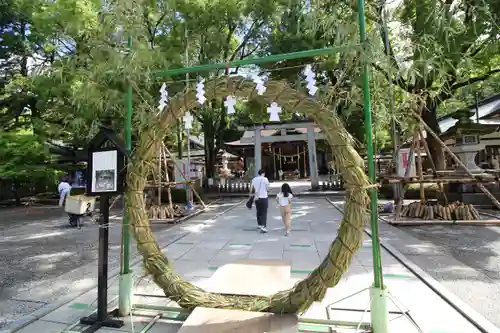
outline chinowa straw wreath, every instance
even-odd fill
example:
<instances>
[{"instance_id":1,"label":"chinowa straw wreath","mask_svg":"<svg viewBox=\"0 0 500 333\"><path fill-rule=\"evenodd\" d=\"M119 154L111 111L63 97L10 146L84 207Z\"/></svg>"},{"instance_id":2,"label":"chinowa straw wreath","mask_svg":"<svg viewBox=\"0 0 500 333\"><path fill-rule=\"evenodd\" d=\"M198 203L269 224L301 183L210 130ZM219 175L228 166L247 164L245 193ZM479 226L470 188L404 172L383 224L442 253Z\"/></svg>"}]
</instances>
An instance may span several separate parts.
<instances>
[{"instance_id":1,"label":"chinowa straw wreath","mask_svg":"<svg viewBox=\"0 0 500 333\"><path fill-rule=\"evenodd\" d=\"M275 101L287 110L298 108L312 118L321 128L334 152L338 166L347 187L344 214L336 238L330 246L328 254L320 265L305 279L295 284L293 288L281 291L269 297L255 296L239 296L210 293L184 280L173 270L169 260L162 252L155 239L151 230L143 195L148 175L151 170L152 161L160 148L168 129L187 111L197 106L196 91L189 90L170 99L167 108L146 131L142 133L127 169L127 212L136 241L138 251L142 254L145 271L150 274L157 285L162 288L166 296L184 308L193 309L198 306L213 308L240 309L251 311L281 313L302 313L315 301L322 301L327 289L335 286L349 266L354 254L361 247L366 217L366 209L368 202L367 189L370 185L367 177L364 172L364 162L353 146L353 140L344 127L341 120L332 112L304 94L292 88L284 81L271 81L266 84L267 89L262 98L268 102ZM245 98L255 96L255 84L249 80L239 77L215 79L206 83L207 100L215 99L215 91L222 96L233 95Z\"/></svg>"}]
</instances>

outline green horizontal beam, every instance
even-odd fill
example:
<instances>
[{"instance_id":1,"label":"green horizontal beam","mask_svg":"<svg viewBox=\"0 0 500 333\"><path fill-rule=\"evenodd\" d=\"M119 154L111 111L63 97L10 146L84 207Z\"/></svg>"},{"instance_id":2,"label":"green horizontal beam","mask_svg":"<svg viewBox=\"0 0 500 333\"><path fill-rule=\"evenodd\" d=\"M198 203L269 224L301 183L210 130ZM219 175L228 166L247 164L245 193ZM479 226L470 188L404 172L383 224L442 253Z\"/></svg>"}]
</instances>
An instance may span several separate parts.
<instances>
[{"instance_id":1,"label":"green horizontal beam","mask_svg":"<svg viewBox=\"0 0 500 333\"><path fill-rule=\"evenodd\" d=\"M154 76L158 78L171 76L189 73L204 72L246 65L267 63L295 59L305 58L343 52L354 47L360 47L356 44L351 46L337 47L333 47L309 50L296 52L272 55L263 57L259 57L237 60L227 63L219 63L202 65L187 67L155 72Z\"/></svg>"}]
</instances>

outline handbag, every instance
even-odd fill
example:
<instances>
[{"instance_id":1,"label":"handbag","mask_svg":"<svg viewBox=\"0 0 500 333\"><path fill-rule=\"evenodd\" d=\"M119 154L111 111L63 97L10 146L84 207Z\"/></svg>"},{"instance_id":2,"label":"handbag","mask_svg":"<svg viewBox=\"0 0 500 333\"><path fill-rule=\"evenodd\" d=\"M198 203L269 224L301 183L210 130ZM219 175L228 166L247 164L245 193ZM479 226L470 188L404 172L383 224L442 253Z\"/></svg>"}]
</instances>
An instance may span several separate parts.
<instances>
[{"instance_id":1,"label":"handbag","mask_svg":"<svg viewBox=\"0 0 500 333\"><path fill-rule=\"evenodd\" d=\"M251 193L253 188L251 187L250 191L250 195L246 203L246 207L249 209L251 209L253 205L255 199L255 195ZM259 191L262 183L262 179L260 183L259 189ZM258 191L257 189L256 194Z\"/></svg>"},{"instance_id":2,"label":"handbag","mask_svg":"<svg viewBox=\"0 0 500 333\"><path fill-rule=\"evenodd\" d=\"M254 201L254 195L250 195L250 196L247 201L246 203L246 207L249 209L251 209Z\"/></svg>"}]
</instances>

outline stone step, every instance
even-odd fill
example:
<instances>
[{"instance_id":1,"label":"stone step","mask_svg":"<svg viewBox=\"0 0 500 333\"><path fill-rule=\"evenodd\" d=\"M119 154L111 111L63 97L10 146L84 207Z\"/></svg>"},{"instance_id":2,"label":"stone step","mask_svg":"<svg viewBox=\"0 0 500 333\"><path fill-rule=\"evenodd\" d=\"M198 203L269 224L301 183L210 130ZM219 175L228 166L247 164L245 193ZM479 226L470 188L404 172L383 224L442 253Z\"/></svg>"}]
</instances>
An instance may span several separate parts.
<instances>
[{"instance_id":1,"label":"stone step","mask_svg":"<svg viewBox=\"0 0 500 333\"><path fill-rule=\"evenodd\" d=\"M298 333L298 319L296 315L285 315L266 313L235 310L217 309L197 307L186 320L178 332L179 333L273 333Z\"/></svg>"},{"instance_id":2,"label":"stone step","mask_svg":"<svg viewBox=\"0 0 500 333\"><path fill-rule=\"evenodd\" d=\"M291 265L287 261L279 260L255 260L245 259L221 266L212 276L207 283L206 291L223 294L242 295L269 296L277 292L288 288L292 286L291 275Z\"/></svg>"}]
</instances>

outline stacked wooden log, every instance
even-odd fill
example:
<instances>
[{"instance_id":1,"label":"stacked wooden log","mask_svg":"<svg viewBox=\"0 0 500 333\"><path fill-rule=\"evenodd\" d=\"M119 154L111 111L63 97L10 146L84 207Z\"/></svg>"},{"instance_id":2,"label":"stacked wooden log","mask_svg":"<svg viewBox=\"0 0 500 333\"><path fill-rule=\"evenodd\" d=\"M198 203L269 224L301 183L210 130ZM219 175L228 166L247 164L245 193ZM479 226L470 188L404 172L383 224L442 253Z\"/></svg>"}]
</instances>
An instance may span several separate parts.
<instances>
[{"instance_id":1,"label":"stacked wooden log","mask_svg":"<svg viewBox=\"0 0 500 333\"><path fill-rule=\"evenodd\" d=\"M173 219L184 216L184 213L182 209L176 205L174 205L172 209L167 205L162 205L160 206L154 205L150 207L148 212L148 216L150 220L164 220Z\"/></svg>"},{"instance_id":2,"label":"stacked wooden log","mask_svg":"<svg viewBox=\"0 0 500 333\"><path fill-rule=\"evenodd\" d=\"M444 206L436 202L418 201L403 207L401 213L401 217L421 218L425 220L443 219L444 220L479 220L480 216L477 210L470 204L464 204L463 202L457 201Z\"/></svg>"}]
</instances>

